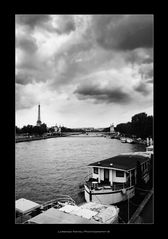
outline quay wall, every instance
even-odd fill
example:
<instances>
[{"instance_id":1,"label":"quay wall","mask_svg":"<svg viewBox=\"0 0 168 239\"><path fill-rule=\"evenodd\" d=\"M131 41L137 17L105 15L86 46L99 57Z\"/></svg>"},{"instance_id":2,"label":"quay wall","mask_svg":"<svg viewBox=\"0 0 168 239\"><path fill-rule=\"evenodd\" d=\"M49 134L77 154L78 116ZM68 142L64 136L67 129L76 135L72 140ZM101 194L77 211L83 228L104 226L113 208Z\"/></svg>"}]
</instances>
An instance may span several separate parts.
<instances>
[{"instance_id":1,"label":"quay wall","mask_svg":"<svg viewBox=\"0 0 168 239\"><path fill-rule=\"evenodd\" d=\"M150 209L145 209L147 208L146 207L147 204L151 199L153 195L153 188L147 195L143 201L141 203L133 215L128 223L142 223L138 221L140 220L141 222L140 218L141 220L141 216L143 219L143 213L147 213L145 212Z\"/></svg>"},{"instance_id":2,"label":"quay wall","mask_svg":"<svg viewBox=\"0 0 168 239\"><path fill-rule=\"evenodd\" d=\"M57 135L54 136L49 136L39 137L25 138L21 138L15 139L15 143L24 142L33 141L38 140L42 140L50 138L61 137Z\"/></svg>"},{"instance_id":3,"label":"quay wall","mask_svg":"<svg viewBox=\"0 0 168 239\"><path fill-rule=\"evenodd\" d=\"M33 141L38 140L42 140L50 138L63 137L67 137L72 135L81 134L77 132L70 133L68 132L66 133L67 132L59 134L44 136L40 136L30 137L16 138L15 141L16 143L23 142Z\"/></svg>"}]
</instances>

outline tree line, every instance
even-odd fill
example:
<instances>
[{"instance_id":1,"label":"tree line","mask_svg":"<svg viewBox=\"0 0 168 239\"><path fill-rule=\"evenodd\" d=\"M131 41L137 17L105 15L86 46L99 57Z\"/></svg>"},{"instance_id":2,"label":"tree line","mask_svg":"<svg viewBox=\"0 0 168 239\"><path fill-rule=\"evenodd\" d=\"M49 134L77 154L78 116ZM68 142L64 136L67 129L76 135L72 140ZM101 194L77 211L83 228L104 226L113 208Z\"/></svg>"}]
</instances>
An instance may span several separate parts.
<instances>
[{"instance_id":1,"label":"tree line","mask_svg":"<svg viewBox=\"0 0 168 239\"><path fill-rule=\"evenodd\" d=\"M147 116L147 114L143 112L138 114L137 114L132 117L131 122L123 123L118 124L115 128L115 132L116 131L120 133L125 135L126 136L133 136L133 135L139 138L145 139L148 137L154 138L153 137L153 116Z\"/></svg>"},{"instance_id":2,"label":"tree line","mask_svg":"<svg viewBox=\"0 0 168 239\"><path fill-rule=\"evenodd\" d=\"M27 124L29 125L25 126L22 126L24 127L20 128L16 126L15 125L15 129L16 135L26 134L27 135L42 135L46 133L53 133L55 132L54 127L49 127L49 129L45 123L44 123L39 126L35 126ZM73 129L62 126L61 129L62 134L64 132L75 132L76 130L77 129ZM80 129L78 129L78 132L80 132L84 133L84 130Z\"/></svg>"},{"instance_id":3,"label":"tree line","mask_svg":"<svg viewBox=\"0 0 168 239\"><path fill-rule=\"evenodd\" d=\"M138 114L137 114L132 117L131 122L123 123L118 124L115 128L115 131L120 133L128 137L130 137L134 136L140 138L145 139L148 137L154 138L153 137L153 116L147 116L147 114L143 112ZM22 128L16 127L18 126L15 127L16 133L17 135L21 134L38 135L42 135L45 133L51 132L52 134L54 131L54 127L47 128L47 125L44 123L40 125L42 126L35 126L31 125L23 126ZM61 132L74 132L77 130L75 129L69 128L62 126L61 128ZM104 132L110 132L110 127L108 127L101 130ZM80 132L84 133L85 131L81 129L78 129L78 132Z\"/></svg>"},{"instance_id":4,"label":"tree line","mask_svg":"<svg viewBox=\"0 0 168 239\"><path fill-rule=\"evenodd\" d=\"M43 124L40 125L42 126L36 126L30 125L24 126L21 128L20 128L16 126L15 127L15 131L17 135L23 134L34 135L43 135L43 134L48 132L49 130L48 131L47 126L44 122Z\"/></svg>"}]
</instances>

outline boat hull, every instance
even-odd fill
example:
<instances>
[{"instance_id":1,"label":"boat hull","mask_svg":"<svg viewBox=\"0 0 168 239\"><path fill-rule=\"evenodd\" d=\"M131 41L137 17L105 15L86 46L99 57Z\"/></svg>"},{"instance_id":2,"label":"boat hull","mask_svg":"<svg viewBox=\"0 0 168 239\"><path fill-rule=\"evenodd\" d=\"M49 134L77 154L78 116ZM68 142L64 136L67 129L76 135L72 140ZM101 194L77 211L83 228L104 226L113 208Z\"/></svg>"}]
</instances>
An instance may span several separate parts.
<instances>
[{"instance_id":1,"label":"boat hull","mask_svg":"<svg viewBox=\"0 0 168 239\"><path fill-rule=\"evenodd\" d=\"M84 194L86 202L93 202L105 204L112 204L119 203L119 202L127 200L128 198L132 198L135 194L135 187L133 186L129 188L126 189L125 192L123 190L113 191L111 190L113 189L99 190L91 190L86 186L88 185L84 185Z\"/></svg>"}]
</instances>

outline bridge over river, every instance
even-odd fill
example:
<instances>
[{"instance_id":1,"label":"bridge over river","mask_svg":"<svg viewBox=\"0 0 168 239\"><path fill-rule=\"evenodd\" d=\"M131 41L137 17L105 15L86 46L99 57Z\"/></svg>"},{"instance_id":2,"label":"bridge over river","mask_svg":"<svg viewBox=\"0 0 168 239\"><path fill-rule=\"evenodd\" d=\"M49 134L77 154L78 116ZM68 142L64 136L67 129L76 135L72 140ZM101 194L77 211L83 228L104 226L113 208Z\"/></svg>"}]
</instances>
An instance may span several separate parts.
<instances>
[{"instance_id":1,"label":"bridge over river","mask_svg":"<svg viewBox=\"0 0 168 239\"><path fill-rule=\"evenodd\" d=\"M73 137L71 136L76 137L104 137L110 134L107 132L88 132L84 133L78 132L65 132L61 134L63 135L62 136L66 137L69 136Z\"/></svg>"}]
</instances>

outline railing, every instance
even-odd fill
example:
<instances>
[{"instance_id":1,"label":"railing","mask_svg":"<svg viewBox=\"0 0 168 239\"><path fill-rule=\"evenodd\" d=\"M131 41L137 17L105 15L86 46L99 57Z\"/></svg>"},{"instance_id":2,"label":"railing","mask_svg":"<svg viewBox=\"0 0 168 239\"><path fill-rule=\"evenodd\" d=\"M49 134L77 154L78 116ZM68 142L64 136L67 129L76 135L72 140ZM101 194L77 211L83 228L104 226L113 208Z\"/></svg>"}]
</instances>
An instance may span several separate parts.
<instances>
[{"instance_id":1,"label":"railing","mask_svg":"<svg viewBox=\"0 0 168 239\"><path fill-rule=\"evenodd\" d=\"M86 177L87 178L93 174L91 173L89 174L84 177L84 181L86 181Z\"/></svg>"},{"instance_id":2,"label":"railing","mask_svg":"<svg viewBox=\"0 0 168 239\"><path fill-rule=\"evenodd\" d=\"M76 205L76 202L68 195L60 195L58 196L54 199L46 202L42 204L41 208L44 209L54 206L58 205L59 203L63 203L67 202L67 203L72 205Z\"/></svg>"},{"instance_id":3,"label":"railing","mask_svg":"<svg viewBox=\"0 0 168 239\"><path fill-rule=\"evenodd\" d=\"M114 185L112 186L112 190L115 191L123 189L125 189L129 188L129 185L127 184L124 184L120 185Z\"/></svg>"},{"instance_id":4,"label":"railing","mask_svg":"<svg viewBox=\"0 0 168 239\"><path fill-rule=\"evenodd\" d=\"M131 186L127 183L119 184L113 184L111 187L110 182L104 182L98 183L96 188L93 187L92 181L86 181L85 183L87 187L91 190L96 189L94 190L99 190L104 189L102 190L107 190L111 189L113 191L117 191L122 189L126 189L130 187Z\"/></svg>"},{"instance_id":5,"label":"railing","mask_svg":"<svg viewBox=\"0 0 168 239\"><path fill-rule=\"evenodd\" d=\"M87 181L88 182L87 178L88 180L90 175L91 177L92 173L91 173L87 175L86 175L83 180L84 181L80 183L79 186L80 190L82 188L83 190L84 187L84 183L85 185Z\"/></svg>"}]
</instances>

